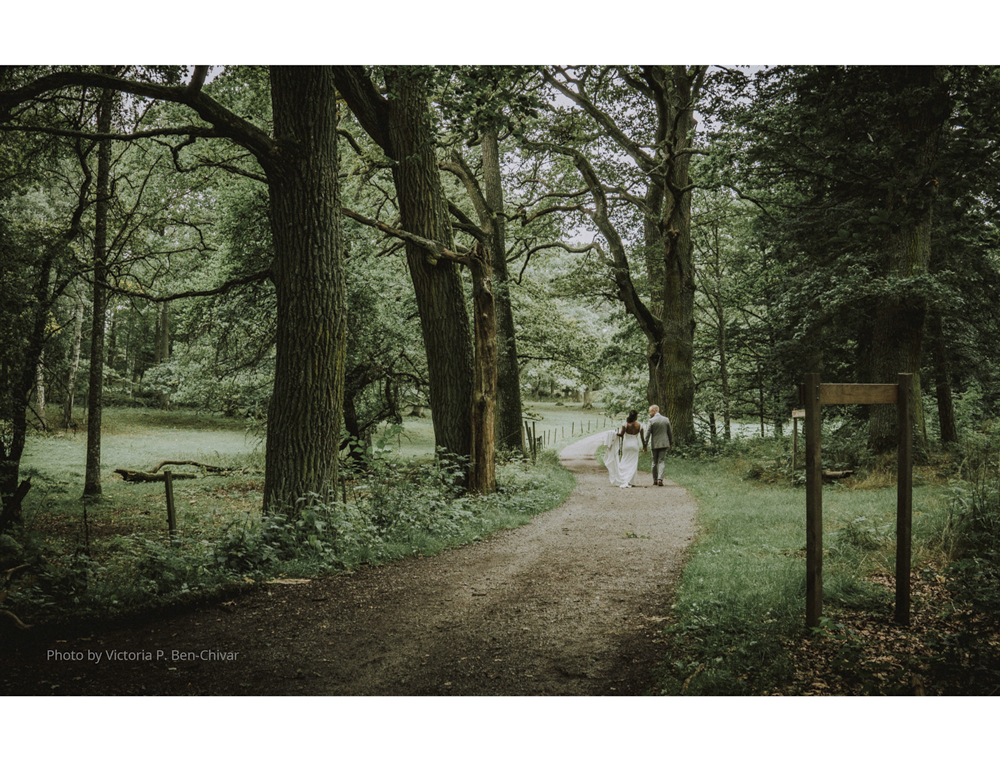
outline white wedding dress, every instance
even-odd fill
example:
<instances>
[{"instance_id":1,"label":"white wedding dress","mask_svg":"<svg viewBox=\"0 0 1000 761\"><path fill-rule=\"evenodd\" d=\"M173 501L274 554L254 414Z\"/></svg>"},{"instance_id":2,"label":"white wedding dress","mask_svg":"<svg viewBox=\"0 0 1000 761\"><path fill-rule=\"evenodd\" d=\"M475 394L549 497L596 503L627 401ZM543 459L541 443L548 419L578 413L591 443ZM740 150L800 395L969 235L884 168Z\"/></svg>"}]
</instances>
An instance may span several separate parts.
<instances>
[{"instance_id":1,"label":"white wedding dress","mask_svg":"<svg viewBox=\"0 0 1000 761\"><path fill-rule=\"evenodd\" d=\"M632 434L626 433L623 438L621 456L618 465L618 486L624 488L635 486L638 462L641 447L639 434Z\"/></svg>"},{"instance_id":2,"label":"white wedding dress","mask_svg":"<svg viewBox=\"0 0 1000 761\"><path fill-rule=\"evenodd\" d=\"M635 485L638 462L641 446L639 434L630 434L626 433L624 437L619 438L616 431L610 431L605 434L605 444L607 448L604 457L604 464L608 468L610 484L624 488ZM619 458L619 442L621 446L621 454Z\"/></svg>"}]
</instances>

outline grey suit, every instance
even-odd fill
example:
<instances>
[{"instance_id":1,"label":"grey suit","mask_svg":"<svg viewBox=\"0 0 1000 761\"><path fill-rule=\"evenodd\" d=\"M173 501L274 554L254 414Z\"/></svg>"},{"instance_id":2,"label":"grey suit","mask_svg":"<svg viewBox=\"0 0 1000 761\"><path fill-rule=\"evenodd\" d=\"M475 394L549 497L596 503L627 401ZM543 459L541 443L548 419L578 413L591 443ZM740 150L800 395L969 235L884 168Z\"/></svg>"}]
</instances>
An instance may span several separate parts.
<instances>
[{"instance_id":1,"label":"grey suit","mask_svg":"<svg viewBox=\"0 0 1000 761\"><path fill-rule=\"evenodd\" d=\"M654 485L663 478L666 451L672 446L672 426L668 418L658 413L649 420L647 440L652 451L652 464L651 468Z\"/></svg>"}]
</instances>

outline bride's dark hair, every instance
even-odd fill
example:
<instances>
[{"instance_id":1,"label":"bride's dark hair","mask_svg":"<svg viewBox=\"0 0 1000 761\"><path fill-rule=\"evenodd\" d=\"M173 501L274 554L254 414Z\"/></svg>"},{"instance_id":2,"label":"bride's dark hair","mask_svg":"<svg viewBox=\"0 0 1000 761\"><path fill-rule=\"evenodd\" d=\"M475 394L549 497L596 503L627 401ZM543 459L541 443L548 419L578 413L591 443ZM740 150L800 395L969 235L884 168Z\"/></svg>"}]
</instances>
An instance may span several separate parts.
<instances>
[{"instance_id":1,"label":"bride's dark hair","mask_svg":"<svg viewBox=\"0 0 1000 761\"><path fill-rule=\"evenodd\" d=\"M638 416L638 412L634 410L631 410L627 418L627 423L631 423L636 421Z\"/></svg>"}]
</instances>

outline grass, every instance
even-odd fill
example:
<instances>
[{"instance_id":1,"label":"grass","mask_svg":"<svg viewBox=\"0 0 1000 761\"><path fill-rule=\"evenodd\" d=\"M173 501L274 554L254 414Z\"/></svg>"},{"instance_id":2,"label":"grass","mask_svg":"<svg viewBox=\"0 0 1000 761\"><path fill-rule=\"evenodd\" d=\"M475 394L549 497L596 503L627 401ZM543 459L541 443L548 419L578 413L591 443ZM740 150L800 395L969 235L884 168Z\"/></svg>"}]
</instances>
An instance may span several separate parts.
<instances>
[{"instance_id":1,"label":"grass","mask_svg":"<svg viewBox=\"0 0 1000 761\"><path fill-rule=\"evenodd\" d=\"M174 481L180 529L191 531L204 525L226 523L234 513L260 510L263 464L262 446L240 420L184 411L176 412L117 408L105 410L102 420L102 497L81 502L86 463L86 433L59 433L30 436L22 460L21 477L32 479L32 488L25 499L23 509L26 527L49 536L52 550L61 554L85 548L100 555L103 546L116 537L132 534L151 537L166 536L166 501L163 483L126 483L113 474L115 469L150 470L164 460L189 460L232 469L231 475ZM200 469L189 466L171 466L175 473L197 473Z\"/></svg>"},{"instance_id":2,"label":"grass","mask_svg":"<svg viewBox=\"0 0 1000 761\"><path fill-rule=\"evenodd\" d=\"M525 401L523 405L524 417L529 426L534 425L535 434L546 441L543 447L557 451L574 441L612 427L623 422L607 417L600 408L583 409L582 404L577 402ZM379 427L379 431L373 436L373 440L384 439L386 448L395 455L405 458L421 458L428 459L434 450L433 424L430 416L420 418L404 417L401 429L387 424Z\"/></svg>"},{"instance_id":3,"label":"grass","mask_svg":"<svg viewBox=\"0 0 1000 761\"><path fill-rule=\"evenodd\" d=\"M85 436L33 436L24 465L35 484L25 503L25 551L49 559L35 586L10 596L3 604L29 618L78 609L106 614L225 584L277 575L309 576L416 554L429 555L529 521L533 515L562 504L574 486L573 476L558 465L557 450L581 437L616 427L620 423L573 405L534 402L525 409L536 416L536 431L552 432L535 465L515 460L498 467L498 493L485 499L449 494L447 474L428 457L434 442L429 420L408 420L380 464L352 479L345 498L316 504L288 523L266 522L260 514L262 455L239 421L186 414L107 411L104 456L107 474L115 467L147 469L163 459L191 459L234 468L230 474L175 482L181 538L167 542L163 484L131 484L106 476L103 499L81 502ZM984 511L957 510L954 490L928 466L918 472L914 493L915 618L923 622L906 633L892 626L896 491L894 482L877 471L824 487L824 623L819 631L805 631L805 494L789 477L787 442L761 440L732 444L723 457L708 451L673 452L665 474L687 488L699 503L699 533L680 582L671 625L663 634L670 652L659 673L661 692L671 695L859 694L906 693L911 673L944 675L957 695L970 658L980 665L978 686L996 684L998 636L980 636L982 607L1000 609L994 566L964 559L963 576L948 577L947 565L968 542L961 526ZM976 595L955 617L955 599ZM996 503L992 492L984 488L978 502ZM639 465L648 470L648 452Z\"/></svg>"},{"instance_id":4,"label":"grass","mask_svg":"<svg viewBox=\"0 0 1000 761\"><path fill-rule=\"evenodd\" d=\"M414 459L386 452L361 471L350 473L341 493L313 500L293 518L261 516L263 458L257 442L235 421L191 414L109 409L104 416L102 497L82 500L86 437L61 434L33 436L23 464L23 476L31 476L34 485L24 503L24 527L13 536L16 565L31 565L9 590L0 588L0 602L30 622L72 614L115 614L165 603L184 595L276 576L302 576L335 573L362 563L381 563L412 554L430 555L528 521L534 515L562 504L576 484L573 475L560 466L555 451L543 451L535 464L516 459L497 466L498 493L484 497L463 494L453 486L458 469L430 458L426 448ZM230 468L227 474L200 473L196 479L173 481L179 532L172 541L167 537L165 494L163 483L128 483L111 474L114 468L147 470L165 459L189 460ZM409 452L415 441L433 442L428 421L410 426ZM174 472L201 470L191 466L173 466Z\"/></svg>"},{"instance_id":5,"label":"grass","mask_svg":"<svg viewBox=\"0 0 1000 761\"><path fill-rule=\"evenodd\" d=\"M672 652L660 675L664 695L769 695L794 681L797 667L790 645L808 634L804 626L805 600L805 491L786 484L768 484L747 480L738 459L716 461L670 458L666 475L688 488L699 504L699 533L684 572L674 610L676 621L665 633ZM871 581L894 567L896 488L873 490L828 486L824 488L824 613L834 621L839 611L860 608L884 609L892 591ZM914 567L934 561L933 541L948 506L945 487L928 485L914 488Z\"/></svg>"}]
</instances>

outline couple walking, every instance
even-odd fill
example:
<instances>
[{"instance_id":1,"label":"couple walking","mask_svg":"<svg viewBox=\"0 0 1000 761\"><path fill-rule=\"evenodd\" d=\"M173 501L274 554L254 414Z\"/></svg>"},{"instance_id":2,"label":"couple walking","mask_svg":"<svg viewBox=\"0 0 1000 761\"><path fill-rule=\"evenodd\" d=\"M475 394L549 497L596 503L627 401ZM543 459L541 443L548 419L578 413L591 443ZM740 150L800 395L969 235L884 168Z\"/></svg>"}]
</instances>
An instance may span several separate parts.
<instances>
[{"instance_id":1,"label":"couple walking","mask_svg":"<svg viewBox=\"0 0 1000 761\"><path fill-rule=\"evenodd\" d=\"M644 426L638 422L638 413L634 410L629 413L625 424L615 437L609 436L608 449L605 455L605 464L608 469L611 483L624 488L634 486L635 482L641 443L641 451L652 448L652 463L651 470L654 484L662 487L662 483L666 452L672 445L672 428L668 418L659 414L659 409L656 404L649 408L650 421ZM621 439L621 454L619 460L618 453L617 439Z\"/></svg>"}]
</instances>

